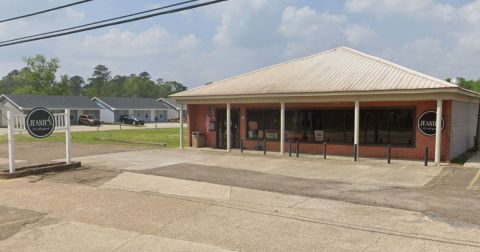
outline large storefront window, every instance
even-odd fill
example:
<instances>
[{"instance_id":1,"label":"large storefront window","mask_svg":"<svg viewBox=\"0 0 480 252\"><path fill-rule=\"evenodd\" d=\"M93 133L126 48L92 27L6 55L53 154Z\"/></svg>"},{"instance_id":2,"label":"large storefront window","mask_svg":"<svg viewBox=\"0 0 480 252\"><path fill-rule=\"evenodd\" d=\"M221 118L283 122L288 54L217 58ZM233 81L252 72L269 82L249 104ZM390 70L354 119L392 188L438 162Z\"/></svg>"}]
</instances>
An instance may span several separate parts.
<instances>
[{"instance_id":1,"label":"large storefront window","mask_svg":"<svg viewBox=\"0 0 480 252\"><path fill-rule=\"evenodd\" d=\"M280 140L280 111L276 110L247 110L247 138L252 139Z\"/></svg>"},{"instance_id":2,"label":"large storefront window","mask_svg":"<svg viewBox=\"0 0 480 252\"><path fill-rule=\"evenodd\" d=\"M361 110L360 135L360 143L378 145L388 145L386 144L405 146L413 146L414 142L414 125L415 109L373 109L367 110Z\"/></svg>"},{"instance_id":3,"label":"large storefront window","mask_svg":"<svg viewBox=\"0 0 480 252\"><path fill-rule=\"evenodd\" d=\"M348 143L353 142L353 110L292 110L290 111L286 111L286 139L294 141L315 142L323 142Z\"/></svg>"},{"instance_id":4,"label":"large storefront window","mask_svg":"<svg viewBox=\"0 0 480 252\"><path fill-rule=\"evenodd\" d=\"M325 110L287 110L285 113L285 140L290 141L316 142L343 143L350 144L354 142L354 109L327 109ZM365 109L360 112L360 144L383 145L390 144L404 146L413 146L415 129L414 127L415 109ZM247 110L247 138L252 139L280 140L280 110Z\"/></svg>"}]
</instances>

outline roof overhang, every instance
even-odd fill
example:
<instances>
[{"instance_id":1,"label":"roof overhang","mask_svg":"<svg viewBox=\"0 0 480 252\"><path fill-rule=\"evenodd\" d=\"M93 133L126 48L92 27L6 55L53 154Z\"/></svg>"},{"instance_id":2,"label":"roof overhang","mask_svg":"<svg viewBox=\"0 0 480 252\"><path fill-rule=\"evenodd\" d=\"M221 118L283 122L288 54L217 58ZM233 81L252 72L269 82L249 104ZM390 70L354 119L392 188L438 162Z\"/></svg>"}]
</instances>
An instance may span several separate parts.
<instances>
[{"instance_id":1,"label":"roof overhang","mask_svg":"<svg viewBox=\"0 0 480 252\"><path fill-rule=\"evenodd\" d=\"M180 104L209 104L232 103L268 103L287 102L296 103L319 102L337 102L358 101L362 102L389 101L406 101L435 100L439 99L446 100L453 100L474 103L480 103L480 97L478 93L457 87L457 88L427 89L399 90L358 91L344 92L306 93L271 94L239 95L199 96L171 96Z\"/></svg>"}]
</instances>

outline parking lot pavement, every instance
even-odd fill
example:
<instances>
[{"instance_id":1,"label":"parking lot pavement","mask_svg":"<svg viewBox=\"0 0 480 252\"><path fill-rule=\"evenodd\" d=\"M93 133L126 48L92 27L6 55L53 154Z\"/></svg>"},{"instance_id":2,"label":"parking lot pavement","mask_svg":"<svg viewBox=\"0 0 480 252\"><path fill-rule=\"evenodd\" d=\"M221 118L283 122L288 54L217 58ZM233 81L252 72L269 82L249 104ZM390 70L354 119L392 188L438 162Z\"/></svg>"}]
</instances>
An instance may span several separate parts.
<instances>
[{"instance_id":1,"label":"parking lot pavement","mask_svg":"<svg viewBox=\"0 0 480 252\"><path fill-rule=\"evenodd\" d=\"M74 132L90 131L94 131L101 130L99 131L114 130L120 130L120 125L116 124L115 125L109 124L104 124L99 127L94 126L76 125L72 125L71 127L71 131ZM167 123L147 123L143 126L134 126L130 125L122 124L122 129L143 129L166 128L177 128L181 127L179 123L169 122L165 122ZM0 128L0 135L5 135L8 133L7 128Z\"/></svg>"},{"instance_id":2,"label":"parking lot pavement","mask_svg":"<svg viewBox=\"0 0 480 252\"><path fill-rule=\"evenodd\" d=\"M420 212L454 221L480 224L480 196L475 188L468 186L479 170L445 166L439 167L430 166L426 167L410 162L387 165L368 161L355 162L338 159L326 160L308 157L292 158L269 155L252 155L221 151L210 151L190 149L182 150L158 150L124 152L120 154L113 153L79 158L86 166L113 169L119 172L127 172L229 186L282 193L291 195L332 199L362 204L403 209ZM161 189L153 187L155 192Z\"/></svg>"},{"instance_id":3,"label":"parking lot pavement","mask_svg":"<svg viewBox=\"0 0 480 252\"><path fill-rule=\"evenodd\" d=\"M206 251L380 251L388 250L403 251L478 251L480 247L480 229L475 225L457 223L453 226L439 218L433 218L419 212L349 203L340 201L283 194L231 186L229 196L219 198L212 191L214 184L207 183L202 188L188 180L161 178L164 185L159 184L156 176L148 175L139 179L138 174L128 172L112 175L111 179L95 185L87 183L81 178L92 178L91 170L81 169L72 171L0 182L0 231L8 229L0 239L0 248L6 251ZM189 188L194 190L198 195L185 195ZM21 224L12 227L12 222Z\"/></svg>"},{"instance_id":4,"label":"parking lot pavement","mask_svg":"<svg viewBox=\"0 0 480 252\"><path fill-rule=\"evenodd\" d=\"M423 187L441 172L443 168L432 166L426 167L410 163L391 164L391 165L366 162L353 163L349 160L324 160L313 158L295 158L281 157L277 155L265 156L231 153L220 151L210 151L189 149L181 150L156 150L150 150L108 154L77 158L85 164L92 164L100 163L104 166L108 166L131 171L137 171L167 166L182 163L194 165L218 167L252 171L284 176L313 179L319 179L337 181L359 184L383 186L416 187Z\"/></svg>"}]
</instances>

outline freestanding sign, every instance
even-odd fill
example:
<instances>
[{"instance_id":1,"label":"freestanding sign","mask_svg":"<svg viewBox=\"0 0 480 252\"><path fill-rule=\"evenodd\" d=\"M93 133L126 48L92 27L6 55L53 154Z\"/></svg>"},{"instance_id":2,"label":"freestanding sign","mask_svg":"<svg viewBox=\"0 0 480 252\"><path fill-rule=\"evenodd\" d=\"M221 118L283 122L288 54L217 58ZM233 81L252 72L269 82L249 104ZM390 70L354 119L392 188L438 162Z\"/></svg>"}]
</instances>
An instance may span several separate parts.
<instances>
[{"instance_id":1,"label":"freestanding sign","mask_svg":"<svg viewBox=\"0 0 480 252\"><path fill-rule=\"evenodd\" d=\"M434 111L427 111L423 113L419 116L418 123L418 128L421 133L427 136L435 136L436 132L436 112ZM444 120L443 115L442 117L441 130L443 131L445 123Z\"/></svg>"},{"instance_id":2,"label":"freestanding sign","mask_svg":"<svg viewBox=\"0 0 480 252\"><path fill-rule=\"evenodd\" d=\"M51 135L55 128L55 120L54 116L48 109L44 108L35 108L25 117L25 127L30 135L36 138L45 138Z\"/></svg>"},{"instance_id":3,"label":"freestanding sign","mask_svg":"<svg viewBox=\"0 0 480 252\"><path fill-rule=\"evenodd\" d=\"M42 108L35 108L26 116L23 114L13 114L12 111L7 110L8 132L9 167L11 173L14 173L16 168L15 161L15 132L23 132L27 131L31 136L38 138L44 138L50 136L55 129L60 130L65 130L66 156L65 160L66 164L71 164L71 141L70 118L70 110L66 108L64 113L58 113L52 114L48 109Z\"/></svg>"}]
</instances>

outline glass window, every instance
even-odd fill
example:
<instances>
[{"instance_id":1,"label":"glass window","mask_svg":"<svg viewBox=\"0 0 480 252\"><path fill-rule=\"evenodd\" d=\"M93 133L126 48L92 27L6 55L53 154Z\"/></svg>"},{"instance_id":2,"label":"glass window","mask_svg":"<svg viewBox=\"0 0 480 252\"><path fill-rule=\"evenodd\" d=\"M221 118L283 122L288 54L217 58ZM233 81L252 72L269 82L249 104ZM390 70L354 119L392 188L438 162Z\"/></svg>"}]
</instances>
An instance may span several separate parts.
<instances>
[{"instance_id":1,"label":"glass window","mask_svg":"<svg viewBox=\"0 0 480 252\"><path fill-rule=\"evenodd\" d=\"M287 140L296 141L319 142L324 142L324 132L323 115L323 111L319 110L293 110L291 111L286 111L286 117L285 136Z\"/></svg>"},{"instance_id":2,"label":"glass window","mask_svg":"<svg viewBox=\"0 0 480 252\"><path fill-rule=\"evenodd\" d=\"M399 145L412 146L414 141L413 140L415 130L414 129L414 109L373 109L369 110L367 109L361 111L360 136L360 142L366 144L372 144L385 145L389 144L394 145Z\"/></svg>"},{"instance_id":3,"label":"glass window","mask_svg":"<svg viewBox=\"0 0 480 252\"><path fill-rule=\"evenodd\" d=\"M415 111L412 109L408 110L392 110L390 118L390 144L401 145L405 145L412 146L414 141L414 127L415 129L414 122L414 117Z\"/></svg>"},{"instance_id":4,"label":"glass window","mask_svg":"<svg viewBox=\"0 0 480 252\"><path fill-rule=\"evenodd\" d=\"M253 110L251 111L247 111L247 116L248 120L247 125L247 138L254 139L263 139L263 116L261 112L262 111ZM262 131L258 130L262 128Z\"/></svg>"},{"instance_id":5,"label":"glass window","mask_svg":"<svg viewBox=\"0 0 480 252\"><path fill-rule=\"evenodd\" d=\"M345 143L354 143L354 111L352 110L347 110L343 113L345 113Z\"/></svg>"},{"instance_id":6,"label":"glass window","mask_svg":"<svg viewBox=\"0 0 480 252\"><path fill-rule=\"evenodd\" d=\"M335 143L354 143L354 109L340 110L287 110L285 113L285 137L286 141L324 142L325 141ZM386 144L412 146L414 142L414 136L415 130L414 126L415 114L415 109L365 109L360 111L360 143L376 145L388 145ZM280 110L247 110L247 137L250 139L260 139L279 140L280 136Z\"/></svg>"},{"instance_id":7,"label":"glass window","mask_svg":"<svg viewBox=\"0 0 480 252\"><path fill-rule=\"evenodd\" d=\"M266 110L268 111L258 110L247 110L247 138L252 139L263 139L276 140L280 139L280 111Z\"/></svg>"},{"instance_id":8,"label":"glass window","mask_svg":"<svg viewBox=\"0 0 480 252\"><path fill-rule=\"evenodd\" d=\"M325 113L325 127L326 141L329 142L337 142L341 143L345 142L345 111L341 110L326 110Z\"/></svg>"}]
</instances>

